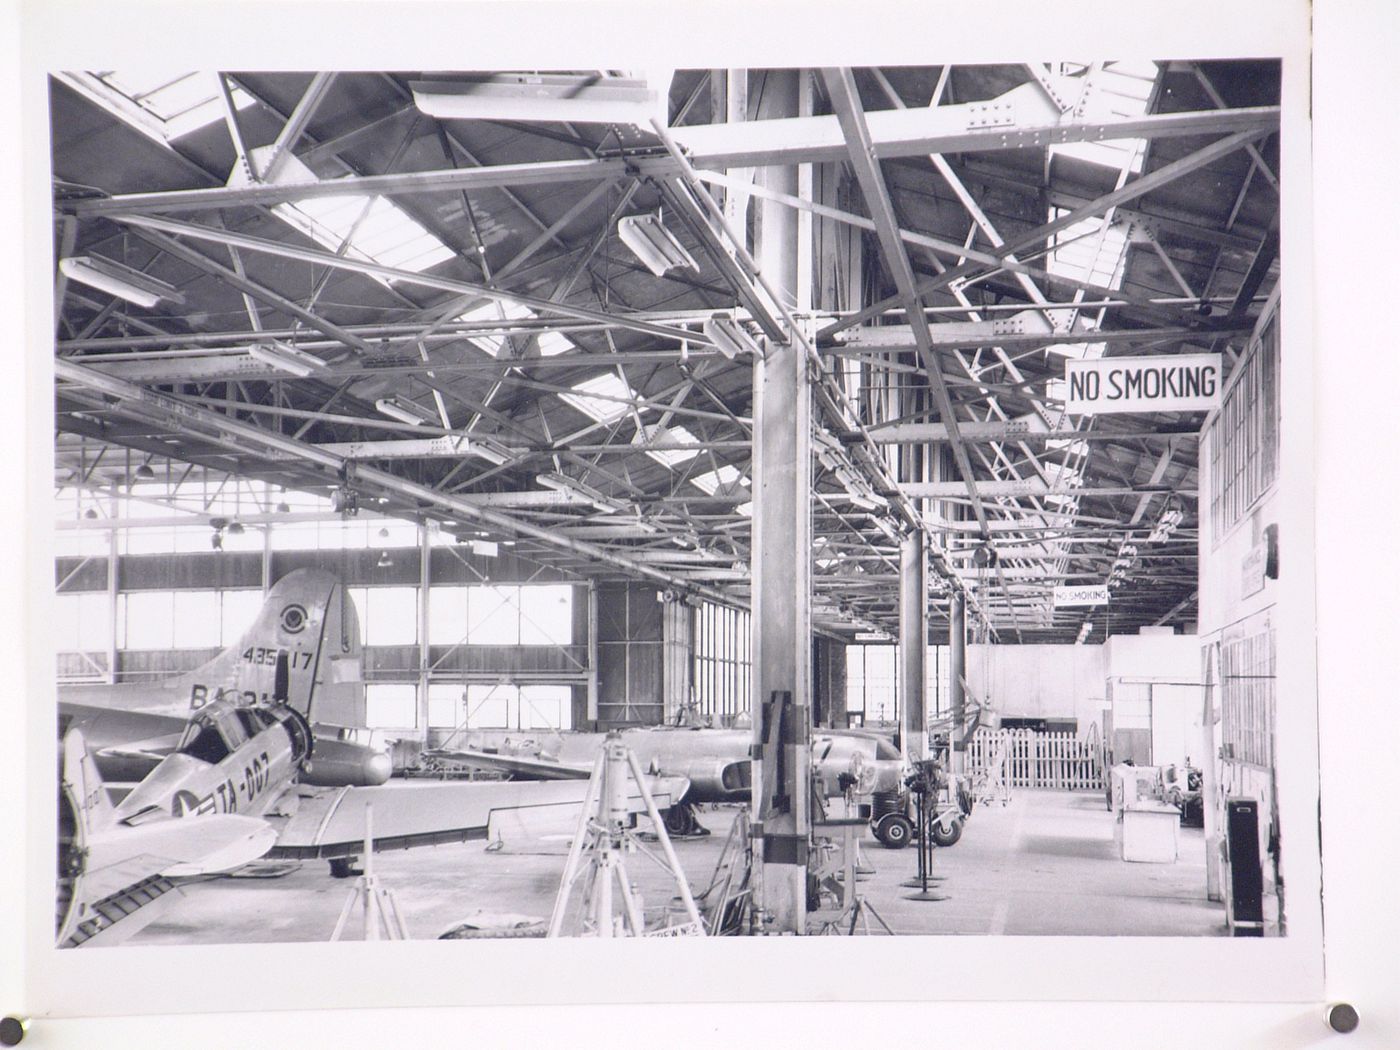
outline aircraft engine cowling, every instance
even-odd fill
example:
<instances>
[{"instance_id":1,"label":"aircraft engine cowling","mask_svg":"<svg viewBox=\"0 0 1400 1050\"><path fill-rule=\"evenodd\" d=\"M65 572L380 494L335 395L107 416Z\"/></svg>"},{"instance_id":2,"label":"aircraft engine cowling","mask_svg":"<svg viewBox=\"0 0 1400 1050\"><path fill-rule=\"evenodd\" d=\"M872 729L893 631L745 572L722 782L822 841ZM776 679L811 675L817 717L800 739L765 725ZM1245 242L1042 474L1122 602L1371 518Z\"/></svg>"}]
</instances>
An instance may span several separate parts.
<instances>
[{"instance_id":1,"label":"aircraft engine cowling","mask_svg":"<svg viewBox=\"0 0 1400 1050\"><path fill-rule=\"evenodd\" d=\"M325 787L360 787L375 786L385 783L391 775L392 765L390 755L351 741L319 737L315 740L311 756L303 762L300 780L303 784Z\"/></svg>"},{"instance_id":2,"label":"aircraft engine cowling","mask_svg":"<svg viewBox=\"0 0 1400 1050\"><path fill-rule=\"evenodd\" d=\"M668 775L683 776L690 780L691 786L685 797L686 802L724 802L749 800L751 793L751 763L747 760L736 761L712 758L693 758L662 762L662 772Z\"/></svg>"}]
</instances>

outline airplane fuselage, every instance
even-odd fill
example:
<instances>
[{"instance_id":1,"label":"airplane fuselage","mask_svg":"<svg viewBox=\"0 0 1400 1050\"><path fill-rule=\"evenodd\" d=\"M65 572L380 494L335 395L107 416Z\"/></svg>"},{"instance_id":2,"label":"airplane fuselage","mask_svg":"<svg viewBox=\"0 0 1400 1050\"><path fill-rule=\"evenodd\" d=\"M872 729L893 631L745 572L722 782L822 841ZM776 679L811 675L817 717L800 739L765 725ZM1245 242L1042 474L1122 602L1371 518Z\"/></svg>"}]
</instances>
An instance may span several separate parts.
<instances>
[{"instance_id":1,"label":"airplane fuselage","mask_svg":"<svg viewBox=\"0 0 1400 1050\"><path fill-rule=\"evenodd\" d=\"M263 816L292 783L311 749L311 734L301 717L288 709L243 707L225 699L206 706L193 716L178 749L164 759L118 804L115 815L118 822L137 822L159 816L180 817L218 813Z\"/></svg>"},{"instance_id":2,"label":"airplane fuselage","mask_svg":"<svg viewBox=\"0 0 1400 1050\"><path fill-rule=\"evenodd\" d=\"M752 731L685 727L648 727L622 730L622 741L632 750L643 767L665 775L684 776L692 783L685 801L695 803L749 801L752 782ZM898 791L903 778L899 752L884 740L868 734L814 730L812 740L812 765L827 795L839 794L838 777L859 765L869 768L863 791ZM590 767L602 744L604 733L557 733L540 741L540 767L550 762L577 770ZM503 735L498 745L503 753L508 753L517 734ZM525 778L546 771L538 768L514 773Z\"/></svg>"}]
</instances>

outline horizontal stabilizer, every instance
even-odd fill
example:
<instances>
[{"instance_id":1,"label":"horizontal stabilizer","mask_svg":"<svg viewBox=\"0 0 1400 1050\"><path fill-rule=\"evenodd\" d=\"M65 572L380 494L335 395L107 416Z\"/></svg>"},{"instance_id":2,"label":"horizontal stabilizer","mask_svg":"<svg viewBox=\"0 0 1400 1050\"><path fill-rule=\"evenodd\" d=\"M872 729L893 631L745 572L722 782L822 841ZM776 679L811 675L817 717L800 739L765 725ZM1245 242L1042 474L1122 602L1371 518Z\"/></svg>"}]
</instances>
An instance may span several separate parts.
<instances>
[{"instance_id":1,"label":"horizontal stabilizer","mask_svg":"<svg viewBox=\"0 0 1400 1050\"><path fill-rule=\"evenodd\" d=\"M156 874L173 877L210 874L230 870L263 856L276 842L275 831L260 819L229 814L220 814L180 819L174 818L133 826L119 824L93 834L88 839L84 881L89 895L97 899Z\"/></svg>"}]
</instances>

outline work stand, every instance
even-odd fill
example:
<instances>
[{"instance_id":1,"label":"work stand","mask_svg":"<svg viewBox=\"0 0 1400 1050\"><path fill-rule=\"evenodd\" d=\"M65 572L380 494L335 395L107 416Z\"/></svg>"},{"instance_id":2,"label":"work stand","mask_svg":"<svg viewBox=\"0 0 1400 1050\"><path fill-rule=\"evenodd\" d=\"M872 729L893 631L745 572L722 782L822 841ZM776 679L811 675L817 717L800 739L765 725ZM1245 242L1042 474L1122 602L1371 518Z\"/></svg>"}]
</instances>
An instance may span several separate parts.
<instances>
[{"instance_id":1,"label":"work stand","mask_svg":"<svg viewBox=\"0 0 1400 1050\"><path fill-rule=\"evenodd\" d=\"M333 942L342 940L346 927L357 906L363 910L363 939L367 941L410 939L407 928L392 892L380 886L373 870L374 861L371 806L365 806L364 871L357 880L345 902L330 939Z\"/></svg>"},{"instance_id":2,"label":"work stand","mask_svg":"<svg viewBox=\"0 0 1400 1050\"><path fill-rule=\"evenodd\" d=\"M818 935L831 935L844 933L848 936L855 935L858 927L862 933L869 935L875 932L871 927L871 918L886 935L893 935L894 931L884 920L877 910L858 890L857 878L858 842L857 836L863 833L869 822L864 818L845 818L815 822L815 829L839 829L842 835L843 867L840 876L840 888L841 910L834 916L823 921L817 931Z\"/></svg>"},{"instance_id":3,"label":"work stand","mask_svg":"<svg viewBox=\"0 0 1400 1050\"><path fill-rule=\"evenodd\" d=\"M634 754L623 743L619 733L609 733L591 775L546 935L551 938L562 936L574 891L581 882L583 903L575 935L603 937L626 936L705 936L707 932L660 814ZM688 919L683 923L647 933L641 899L626 870L625 854L639 852L671 873ZM661 860L650 852L631 828L630 782L635 782L665 858ZM621 901L621 914L616 912L615 901Z\"/></svg>"}]
</instances>

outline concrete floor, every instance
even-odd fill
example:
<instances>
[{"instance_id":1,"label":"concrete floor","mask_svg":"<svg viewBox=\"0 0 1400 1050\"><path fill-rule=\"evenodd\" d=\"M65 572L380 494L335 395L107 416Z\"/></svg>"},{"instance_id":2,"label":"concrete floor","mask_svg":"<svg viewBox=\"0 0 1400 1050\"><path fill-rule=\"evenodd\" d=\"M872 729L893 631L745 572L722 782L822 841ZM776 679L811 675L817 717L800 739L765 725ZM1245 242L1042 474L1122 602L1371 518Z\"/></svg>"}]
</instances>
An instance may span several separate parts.
<instances>
[{"instance_id":1,"label":"concrete floor","mask_svg":"<svg viewBox=\"0 0 1400 1050\"><path fill-rule=\"evenodd\" d=\"M1180 856L1175 864L1126 863L1119 859L1112 815L1106 811L1102 794L1019 790L1008 806L978 807L956 846L935 851L936 888L950 899L937 902L910 901L901 882L917 874L917 849L890 851L865 834L861 849L874 874L859 881L862 892L897 934L1223 936L1224 908L1205 899L1204 843L1200 829L1180 829ZM412 938L433 938L457 923L475 918L487 925L522 918L548 919L565 861L565 839L514 840L492 852L481 842L377 855L374 869L381 885L395 894ZM329 878L325 862L307 862L279 878L222 878L183 887L183 897L126 943L137 944L231 943L327 940L354 882ZM676 850L697 893L708 885L736 809L728 807L705 810L700 816L713 835L676 842ZM650 925L670 908L676 891L668 875L641 855L627 858L628 875L639 886ZM353 922L348 936L360 936Z\"/></svg>"}]
</instances>

